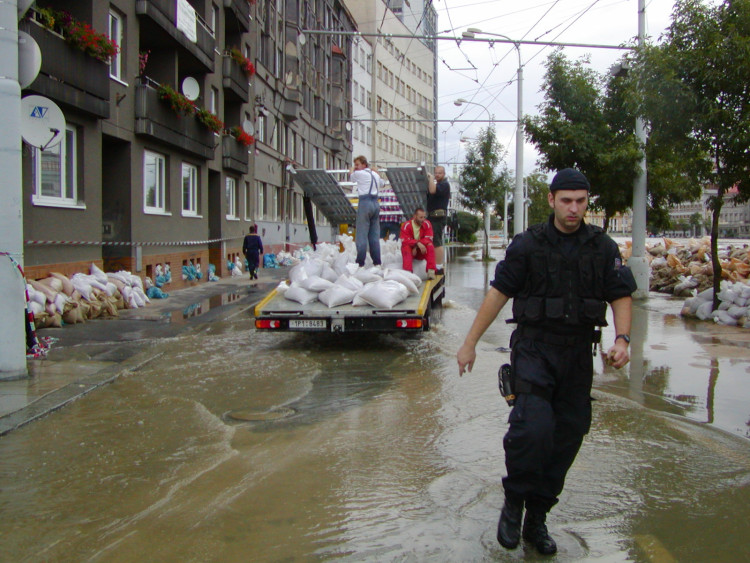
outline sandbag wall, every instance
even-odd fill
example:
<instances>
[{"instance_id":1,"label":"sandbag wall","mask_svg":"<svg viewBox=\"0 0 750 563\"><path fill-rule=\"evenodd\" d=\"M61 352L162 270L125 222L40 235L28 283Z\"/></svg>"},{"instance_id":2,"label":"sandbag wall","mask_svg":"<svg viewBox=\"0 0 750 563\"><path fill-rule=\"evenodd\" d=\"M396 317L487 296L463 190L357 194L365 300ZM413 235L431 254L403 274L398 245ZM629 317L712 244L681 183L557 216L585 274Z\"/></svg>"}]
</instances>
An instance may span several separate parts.
<instances>
[{"instance_id":1,"label":"sandbag wall","mask_svg":"<svg viewBox=\"0 0 750 563\"><path fill-rule=\"evenodd\" d=\"M143 307L150 301L144 291L142 280L137 276L125 271L105 273L92 263L89 274L78 273L69 278L62 274L52 272L48 278L27 281L27 290L29 298L29 305L33 313L36 328L61 327L64 323L74 324L101 317L117 317L121 309Z\"/></svg>"}]
</instances>

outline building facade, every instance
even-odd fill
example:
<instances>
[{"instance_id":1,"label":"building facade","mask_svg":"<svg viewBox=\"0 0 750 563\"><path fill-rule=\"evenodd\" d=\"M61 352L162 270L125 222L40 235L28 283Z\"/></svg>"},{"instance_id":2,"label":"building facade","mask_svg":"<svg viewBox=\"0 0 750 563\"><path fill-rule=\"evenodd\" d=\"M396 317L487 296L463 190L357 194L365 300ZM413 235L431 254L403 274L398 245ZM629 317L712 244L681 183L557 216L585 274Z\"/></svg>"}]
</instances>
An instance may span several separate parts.
<instances>
[{"instance_id":1,"label":"building facade","mask_svg":"<svg viewBox=\"0 0 750 563\"><path fill-rule=\"evenodd\" d=\"M398 37L402 35L424 34L425 20L415 15L408 1L399 3L367 0L348 0L347 5L357 23L357 30L365 35L356 40L371 62L369 74L357 77L360 94L354 115L368 115L360 121L353 119L352 128L363 122L366 137L369 126L372 133L371 144L359 145L372 162L378 166L424 164L430 171L436 162L436 97L437 93L436 72L437 56L435 42L423 39ZM434 10L429 4L422 8L430 15L429 21L435 22ZM362 102L362 88L365 92L366 108ZM422 25L409 24L422 20Z\"/></svg>"},{"instance_id":2,"label":"building facade","mask_svg":"<svg viewBox=\"0 0 750 563\"><path fill-rule=\"evenodd\" d=\"M179 287L181 267L192 262L206 272L210 262L221 276L229 273L227 264L240 255L243 234L255 223L269 250L292 249L308 240L302 193L293 182L292 167L349 167L351 160L351 133L343 126L351 117L352 40L344 36L303 36L302 29L355 30L355 22L344 4L336 0L221 1L197 0L125 0L68 2L60 0L39 0L19 26L39 43L43 63L38 78L21 93L47 96L62 109L66 122L61 143L45 150L25 144L23 154L24 263L28 278L43 277L53 270L67 274L87 270L92 262L107 270L125 269L151 278L157 265L172 267L174 287ZM106 63L72 41L72 30L88 29L115 40L120 51ZM321 240L331 240L330 227L318 229Z\"/></svg>"}]
</instances>

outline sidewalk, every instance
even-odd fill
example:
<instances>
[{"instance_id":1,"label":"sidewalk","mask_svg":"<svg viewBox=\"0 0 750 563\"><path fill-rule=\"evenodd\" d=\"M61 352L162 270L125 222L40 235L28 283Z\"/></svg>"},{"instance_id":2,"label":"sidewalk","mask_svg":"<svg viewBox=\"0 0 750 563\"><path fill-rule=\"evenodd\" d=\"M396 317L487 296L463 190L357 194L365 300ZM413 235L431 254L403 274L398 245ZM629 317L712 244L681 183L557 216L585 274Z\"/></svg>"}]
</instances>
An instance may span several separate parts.
<instances>
[{"instance_id":1,"label":"sidewalk","mask_svg":"<svg viewBox=\"0 0 750 563\"><path fill-rule=\"evenodd\" d=\"M217 282L200 282L194 286L170 292L168 287L163 288L170 296L165 299L153 299L144 308L120 310L117 318L97 319L84 323L40 330L38 336L56 338L45 358L27 360L29 378L0 382L0 436L53 411L99 387L111 382L124 372L137 369L158 355L158 347L153 345L160 339L173 336L253 307L288 274L288 268L260 269L258 280L250 281L248 275L222 278Z\"/></svg>"}]
</instances>

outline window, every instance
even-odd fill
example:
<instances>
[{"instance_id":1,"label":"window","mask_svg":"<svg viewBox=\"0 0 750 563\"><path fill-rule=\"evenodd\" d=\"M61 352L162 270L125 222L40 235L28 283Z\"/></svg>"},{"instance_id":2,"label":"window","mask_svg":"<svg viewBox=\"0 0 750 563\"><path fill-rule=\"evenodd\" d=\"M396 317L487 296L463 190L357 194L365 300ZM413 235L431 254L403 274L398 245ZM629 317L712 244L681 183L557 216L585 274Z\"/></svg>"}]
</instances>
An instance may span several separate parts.
<instances>
[{"instance_id":1,"label":"window","mask_svg":"<svg viewBox=\"0 0 750 563\"><path fill-rule=\"evenodd\" d=\"M219 91L215 86L211 86L210 90L209 103L209 111L217 116L219 113Z\"/></svg>"},{"instance_id":2,"label":"window","mask_svg":"<svg viewBox=\"0 0 750 563\"><path fill-rule=\"evenodd\" d=\"M266 143L266 118L261 112L258 116L257 139L260 142Z\"/></svg>"},{"instance_id":3,"label":"window","mask_svg":"<svg viewBox=\"0 0 750 563\"><path fill-rule=\"evenodd\" d=\"M237 219L237 190L236 179L227 176L226 181L226 219Z\"/></svg>"},{"instance_id":4,"label":"window","mask_svg":"<svg viewBox=\"0 0 750 563\"><path fill-rule=\"evenodd\" d=\"M248 181L244 181L245 204L245 208L244 219L248 221L253 220L253 213L252 204L255 199L255 195L252 191L252 184Z\"/></svg>"},{"instance_id":5,"label":"window","mask_svg":"<svg viewBox=\"0 0 750 563\"><path fill-rule=\"evenodd\" d=\"M110 39L116 42L117 45L120 46L120 52L111 57L110 62L110 76L119 80L122 80L123 71L122 67L123 30L123 19L121 15L113 10L110 10L109 15L109 25L108 34Z\"/></svg>"},{"instance_id":6,"label":"window","mask_svg":"<svg viewBox=\"0 0 750 563\"><path fill-rule=\"evenodd\" d=\"M256 219L260 220L264 219L265 215L265 184L262 182L256 180L255 184L256 186Z\"/></svg>"},{"instance_id":7,"label":"window","mask_svg":"<svg viewBox=\"0 0 750 563\"><path fill-rule=\"evenodd\" d=\"M144 154L144 212L149 213L166 213L165 189L166 183L166 158L164 155L146 150Z\"/></svg>"},{"instance_id":8,"label":"window","mask_svg":"<svg viewBox=\"0 0 750 563\"><path fill-rule=\"evenodd\" d=\"M196 166L182 162L182 216L198 216L198 170Z\"/></svg>"},{"instance_id":9,"label":"window","mask_svg":"<svg viewBox=\"0 0 750 563\"><path fill-rule=\"evenodd\" d=\"M49 147L43 151L37 148L33 149L32 166L34 193L32 200L34 204L48 204L66 206L80 206L78 195L77 184L77 133L75 127L67 126L63 140L54 147Z\"/></svg>"}]
</instances>

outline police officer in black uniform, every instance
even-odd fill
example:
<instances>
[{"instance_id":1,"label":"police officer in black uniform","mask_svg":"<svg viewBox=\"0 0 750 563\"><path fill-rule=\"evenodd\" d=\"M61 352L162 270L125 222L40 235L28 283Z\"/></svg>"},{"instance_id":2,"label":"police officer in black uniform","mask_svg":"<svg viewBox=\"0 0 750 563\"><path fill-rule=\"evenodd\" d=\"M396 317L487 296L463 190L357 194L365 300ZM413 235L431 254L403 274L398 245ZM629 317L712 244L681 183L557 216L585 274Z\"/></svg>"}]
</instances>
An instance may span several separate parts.
<instances>
[{"instance_id":1,"label":"police officer in black uniform","mask_svg":"<svg viewBox=\"0 0 750 563\"><path fill-rule=\"evenodd\" d=\"M459 374L472 369L476 356L476 343L509 299L513 297L513 320L518 326L511 336L511 373L516 399L504 440L507 475L503 480L505 500L498 525L497 539L505 547L511 549L518 545L521 535L542 554L553 554L558 550L546 527L546 515L558 501L565 479L591 423L592 351L601 336L598 327L606 325L606 304L612 307L616 338L605 357L607 364L620 368L629 361L632 294L636 287L632 272L623 266L617 244L599 228L582 222L588 203L589 182L580 171L569 168L558 172L551 182L548 200L553 212L547 223L536 225L516 236L507 250L505 260L497 265L494 279L469 332L457 355Z\"/></svg>"}]
</instances>

